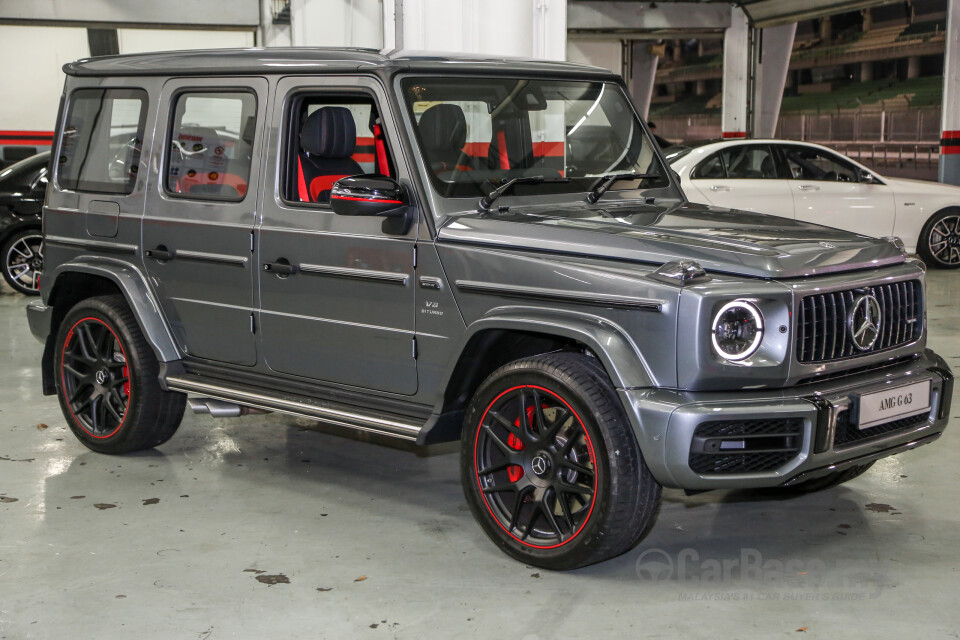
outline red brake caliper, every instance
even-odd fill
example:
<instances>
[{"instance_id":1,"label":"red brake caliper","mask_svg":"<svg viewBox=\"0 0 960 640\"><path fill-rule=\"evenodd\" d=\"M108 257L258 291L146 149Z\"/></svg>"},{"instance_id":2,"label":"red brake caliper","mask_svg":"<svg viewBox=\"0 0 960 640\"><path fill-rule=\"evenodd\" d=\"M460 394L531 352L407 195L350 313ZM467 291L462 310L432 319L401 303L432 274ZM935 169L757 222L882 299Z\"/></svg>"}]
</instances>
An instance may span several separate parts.
<instances>
[{"instance_id":1,"label":"red brake caliper","mask_svg":"<svg viewBox=\"0 0 960 640\"><path fill-rule=\"evenodd\" d=\"M124 392L129 400L130 392L130 386L128 366L124 366L122 370L122 375L126 380L123 386Z\"/></svg>"},{"instance_id":2,"label":"red brake caliper","mask_svg":"<svg viewBox=\"0 0 960 640\"><path fill-rule=\"evenodd\" d=\"M507 469L508 479L512 482L516 482L523 477L524 473L523 468L518 465L510 465ZM514 435L510 433L507 444L516 451L522 451L525 447L521 440ZM526 412L529 425L533 430L534 426L534 407L528 407ZM520 417L515 420L514 426L520 429ZM543 408L547 408L544 404Z\"/></svg>"}]
</instances>

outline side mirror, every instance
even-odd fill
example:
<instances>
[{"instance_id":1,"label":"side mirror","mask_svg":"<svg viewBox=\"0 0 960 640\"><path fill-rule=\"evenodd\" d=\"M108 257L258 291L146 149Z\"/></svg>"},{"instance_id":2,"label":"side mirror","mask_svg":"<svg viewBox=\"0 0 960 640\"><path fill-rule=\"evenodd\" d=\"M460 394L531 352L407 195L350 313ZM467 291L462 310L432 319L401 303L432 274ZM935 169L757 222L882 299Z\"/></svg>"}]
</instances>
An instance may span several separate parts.
<instances>
[{"instance_id":1,"label":"side mirror","mask_svg":"<svg viewBox=\"0 0 960 640\"><path fill-rule=\"evenodd\" d=\"M342 178L333 185L330 198L331 207L336 214L350 216L378 216L383 217L406 216L409 200L403 187L391 178L376 174L368 174Z\"/></svg>"},{"instance_id":2,"label":"side mirror","mask_svg":"<svg viewBox=\"0 0 960 640\"><path fill-rule=\"evenodd\" d=\"M860 175L860 182L866 184L877 184L878 182L875 176L870 172L865 170L861 170Z\"/></svg>"}]
</instances>

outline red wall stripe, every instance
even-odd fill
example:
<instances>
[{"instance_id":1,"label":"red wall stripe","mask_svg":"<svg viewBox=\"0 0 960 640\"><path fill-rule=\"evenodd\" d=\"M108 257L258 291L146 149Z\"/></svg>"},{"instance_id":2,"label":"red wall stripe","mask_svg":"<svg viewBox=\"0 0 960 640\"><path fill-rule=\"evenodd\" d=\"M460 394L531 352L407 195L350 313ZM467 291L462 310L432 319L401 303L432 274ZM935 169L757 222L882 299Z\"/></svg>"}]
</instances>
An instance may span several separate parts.
<instances>
[{"instance_id":1,"label":"red wall stripe","mask_svg":"<svg viewBox=\"0 0 960 640\"><path fill-rule=\"evenodd\" d=\"M747 133L743 131L732 131L728 132L724 131L726 132L722 132L722 138L726 139L731 138L747 138Z\"/></svg>"}]
</instances>

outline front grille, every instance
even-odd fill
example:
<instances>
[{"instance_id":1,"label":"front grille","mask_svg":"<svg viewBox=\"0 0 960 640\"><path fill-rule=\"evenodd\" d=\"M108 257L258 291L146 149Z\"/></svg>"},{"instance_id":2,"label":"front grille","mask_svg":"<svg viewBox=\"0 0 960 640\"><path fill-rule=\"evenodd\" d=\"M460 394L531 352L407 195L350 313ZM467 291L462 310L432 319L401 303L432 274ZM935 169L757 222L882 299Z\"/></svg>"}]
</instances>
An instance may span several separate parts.
<instances>
[{"instance_id":1,"label":"front grille","mask_svg":"<svg viewBox=\"0 0 960 640\"><path fill-rule=\"evenodd\" d=\"M717 421L705 422L696 427L689 457L689 466L694 472L708 474L727 474L771 471L780 467L798 455L803 442L803 420L799 418L778 418L771 419Z\"/></svg>"},{"instance_id":2,"label":"front grille","mask_svg":"<svg viewBox=\"0 0 960 640\"><path fill-rule=\"evenodd\" d=\"M834 443L834 447L841 447L853 444L859 444L885 436L913 429L927 422L929 418L928 413L908 417L873 426L863 430L850 423L850 410L845 410L838 413L836 420Z\"/></svg>"},{"instance_id":3,"label":"front grille","mask_svg":"<svg viewBox=\"0 0 960 640\"><path fill-rule=\"evenodd\" d=\"M921 336L923 311L922 288L919 280L913 280L806 296L802 299L797 319L797 360L802 363L818 363L878 352L913 342ZM854 345L848 323L848 317L860 295L871 291L879 303L881 312L879 334L875 343L870 349L861 350Z\"/></svg>"}]
</instances>

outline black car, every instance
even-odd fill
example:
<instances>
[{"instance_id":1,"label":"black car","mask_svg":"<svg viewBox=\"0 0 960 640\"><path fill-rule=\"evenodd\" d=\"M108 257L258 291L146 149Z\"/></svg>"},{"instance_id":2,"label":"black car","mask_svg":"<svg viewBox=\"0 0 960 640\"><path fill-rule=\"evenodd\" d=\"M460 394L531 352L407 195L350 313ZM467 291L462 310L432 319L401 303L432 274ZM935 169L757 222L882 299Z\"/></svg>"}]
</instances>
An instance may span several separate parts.
<instances>
[{"instance_id":1,"label":"black car","mask_svg":"<svg viewBox=\"0 0 960 640\"><path fill-rule=\"evenodd\" d=\"M3 261L3 276L7 283L17 291L29 295L37 295L39 291L39 281L42 268L43 244L41 221L41 213L48 179L47 175L50 155L48 151L27 158L0 171L0 255Z\"/></svg>"}]
</instances>

